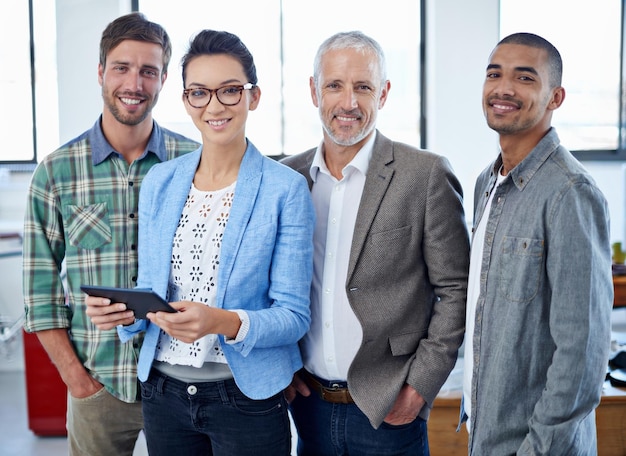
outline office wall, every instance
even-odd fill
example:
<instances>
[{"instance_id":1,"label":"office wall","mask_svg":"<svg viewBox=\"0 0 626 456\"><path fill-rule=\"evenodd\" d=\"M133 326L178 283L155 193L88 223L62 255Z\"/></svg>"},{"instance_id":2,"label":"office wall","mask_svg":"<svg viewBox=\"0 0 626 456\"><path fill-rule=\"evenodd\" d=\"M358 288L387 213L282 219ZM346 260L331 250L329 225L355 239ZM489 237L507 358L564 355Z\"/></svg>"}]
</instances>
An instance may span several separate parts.
<instances>
[{"instance_id":1,"label":"office wall","mask_svg":"<svg viewBox=\"0 0 626 456\"><path fill-rule=\"evenodd\" d=\"M498 39L499 29L498 24L499 0L478 0L471 2L460 2L456 0L428 0L427 53L428 68L427 81L427 140L429 149L448 157L463 187L466 215L471 224L473 201L473 190L475 178L497 154L497 137L486 125L482 112L481 97L485 68L489 54Z\"/></svg>"}]
</instances>

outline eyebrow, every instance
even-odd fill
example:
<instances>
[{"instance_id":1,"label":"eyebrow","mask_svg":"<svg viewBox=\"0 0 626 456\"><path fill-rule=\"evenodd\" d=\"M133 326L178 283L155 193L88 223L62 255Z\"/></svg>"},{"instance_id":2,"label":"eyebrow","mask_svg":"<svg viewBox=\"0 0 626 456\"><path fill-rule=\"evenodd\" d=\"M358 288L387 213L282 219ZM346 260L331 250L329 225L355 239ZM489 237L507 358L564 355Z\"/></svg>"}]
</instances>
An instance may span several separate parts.
<instances>
[{"instance_id":1,"label":"eyebrow","mask_svg":"<svg viewBox=\"0 0 626 456\"><path fill-rule=\"evenodd\" d=\"M231 78L220 83L220 87L222 87L230 85L243 85L243 84L239 79L235 78ZM189 82L188 84L189 86L202 87L206 87L204 84L196 82Z\"/></svg>"},{"instance_id":2,"label":"eyebrow","mask_svg":"<svg viewBox=\"0 0 626 456\"><path fill-rule=\"evenodd\" d=\"M515 71L518 72L524 72L531 73L535 75L539 75L538 74L537 70L533 67L523 66L517 66L519 67L515 67ZM487 66L487 70L494 69L502 69L502 66L498 64L490 64Z\"/></svg>"},{"instance_id":3,"label":"eyebrow","mask_svg":"<svg viewBox=\"0 0 626 456\"><path fill-rule=\"evenodd\" d=\"M117 59L119 60L112 60L108 62L107 63L107 64L116 65L121 65L130 66L131 62L128 60L121 60ZM149 64L144 64L139 67L142 69L152 69L157 71L161 71L160 67Z\"/></svg>"},{"instance_id":4,"label":"eyebrow","mask_svg":"<svg viewBox=\"0 0 626 456\"><path fill-rule=\"evenodd\" d=\"M129 62L130 61L117 59L118 60L107 60L107 64L114 65L129 65Z\"/></svg>"}]
</instances>

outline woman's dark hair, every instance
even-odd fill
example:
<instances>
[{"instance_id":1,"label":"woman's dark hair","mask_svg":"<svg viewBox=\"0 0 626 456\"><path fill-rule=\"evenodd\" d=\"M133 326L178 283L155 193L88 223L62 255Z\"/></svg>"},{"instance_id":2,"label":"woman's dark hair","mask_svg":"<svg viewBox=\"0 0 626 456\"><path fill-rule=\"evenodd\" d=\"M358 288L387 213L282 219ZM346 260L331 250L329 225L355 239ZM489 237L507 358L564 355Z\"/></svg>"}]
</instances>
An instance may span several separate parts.
<instances>
[{"instance_id":1,"label":"woman's dark hair","mask_svg":"<svg viewBox=\"0 0 626 456\"><path fill-rule=\"evenodd\" d=\"M204 30L196 35L190 42L188 49L186 53L181 60L183 85L185 84L187 66L192 59L204 55L216 55L221 54L231 56L241 63L245 74L249 82L256 85L258 81L256 73L256 69L252 55L240 39L235 35L226 31Z\"/></svg>"}]
</instances>

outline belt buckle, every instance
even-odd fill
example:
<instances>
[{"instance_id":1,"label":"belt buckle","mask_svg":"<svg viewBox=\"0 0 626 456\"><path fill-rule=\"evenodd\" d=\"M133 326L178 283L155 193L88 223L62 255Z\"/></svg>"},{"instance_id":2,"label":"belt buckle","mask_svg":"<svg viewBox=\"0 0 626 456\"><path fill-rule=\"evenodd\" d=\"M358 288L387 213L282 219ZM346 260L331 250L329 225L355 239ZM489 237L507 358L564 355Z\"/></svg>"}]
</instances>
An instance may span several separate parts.
<instances>
[{"instance_id":1,"label":"belt buckle","mask_svg":"<svg viewBox=\"0 0 626 456\"><path fill-rule=\"evenodd\" d=\"M322 399L329 402L338 403L342 403L347 404L351 403L349 392L347 388L342 387L337 384L333 384L328 387L324 387L321 392L322 392Z\"/></svg>"}]
</instances>

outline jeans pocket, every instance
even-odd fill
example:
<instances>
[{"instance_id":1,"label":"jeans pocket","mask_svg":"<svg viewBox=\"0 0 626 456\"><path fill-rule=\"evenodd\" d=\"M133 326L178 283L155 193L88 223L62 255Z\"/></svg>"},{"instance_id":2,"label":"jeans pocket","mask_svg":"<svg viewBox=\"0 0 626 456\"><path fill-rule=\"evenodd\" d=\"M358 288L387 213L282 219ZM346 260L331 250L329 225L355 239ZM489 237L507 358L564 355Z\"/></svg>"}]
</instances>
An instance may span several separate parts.
<instances>
[{"instance_id":1,"label":"jeans pocket","mask_svg":"<svg viewBox=\"0 0 626 456\"><path fill-rule=\"evenodd\" d=\"M396 425L385 422L384 421L381 425L381 429L382 428L390 430L401 430L412 427L413 426L413 422L406 423L404 424Z\"/></svg>"},{"instance_id":2,"label":"jeans pocket","mask_svg":"<svg viewBox=\"0 0 626 456\"><path fill-rule=\"evenodd\" d=\"M140 387L142 400L148 400L152 398L154 394L154 391L155 387L148 381L144 382L140 382Z\"/></svg>"},{"instance_id":3,"label":"jeans pocket","mask_svg":"<svg viewBox=\"0 0 626 456\"><path fill-rule=\"evenodd\" d=\"M287 410L286 402L282 393L282 392L267 399L258 400L250 399L242 393L237 393L232 396L232 405L239 411L244 414L257 416L262 415L269 415L276 412L286 412Z\"/></svg>"}]
</instances>

